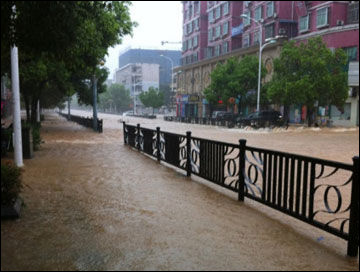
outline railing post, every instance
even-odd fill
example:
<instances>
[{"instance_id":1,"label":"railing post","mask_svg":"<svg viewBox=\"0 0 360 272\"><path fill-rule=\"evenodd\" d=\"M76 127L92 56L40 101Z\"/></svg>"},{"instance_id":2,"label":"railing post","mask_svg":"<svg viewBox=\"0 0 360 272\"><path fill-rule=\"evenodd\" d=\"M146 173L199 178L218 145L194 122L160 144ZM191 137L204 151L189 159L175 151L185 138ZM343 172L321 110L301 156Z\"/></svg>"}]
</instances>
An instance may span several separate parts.
<instances>
[{"instance_id":1,"label":"railing post","mask_svg":"<svg viewBox=\"0 0 360 272\"><path fill-rule=\"evenodd\" d=\"M187 131L186 133L187 141L186 145L187 147L187 168L186 166L187 172L187 177L190 177L191 175L191 168L192 170L191 161L191 131Z\"/></svg>"},{"instance_id":2,"label":"railing post","mask_svg":"<svg viewBox=\"0 0 360 272\"><path fill-rule=\"evenodd\" d=\"M161 161L161 152L160 147L161 149L160 136L160 127L157 127L156 129L157 133L156 138L157 156L158 163L159 162Z\"/></svg>"},{"instance_id":3,"label":"railing post","mask_svg":"<svg viewBox=\"0 0 360 272\"><path fill-rule=\"evenodd\" d=\"M245 156L246 140L242 139L240 140L239 141L239 185L238 196L238 200L242 202L244 201L245 180L244 174L245 172Z\"/></svg>"},{"instance_id":4,"label":"railing post","mask_svg":"<svg viewBox=\"0 0 360 272\"><path fill-rule=\"evenodd\" d=\"M126 125L125 121L123 121L123 130L124 144L126 144L126 127L125 129Z\"/></svg>"},{"instance_id":5,"label":"railing post","mask_svg":"<svg viewBox=\"0 0 360 272\"><path fill-rule=\"evenodd\" d=\"M350 209L349 232L349 238L347 250L347 255L352 257L356 257L358 253L359 239L359 156L355 156L353 159L353 175L352 179L351 200Z\"/></svg>"},{"instance_id":6,"label":"railing post","mask_svg":"<svg viewBox=\"0 0 360 272\"><path fill-rule=\"evenodd\" d=\"M137 124L137 137L136 135L137 139L137 148L140 152L140 124Z\"/></svg>"}]
</instances>

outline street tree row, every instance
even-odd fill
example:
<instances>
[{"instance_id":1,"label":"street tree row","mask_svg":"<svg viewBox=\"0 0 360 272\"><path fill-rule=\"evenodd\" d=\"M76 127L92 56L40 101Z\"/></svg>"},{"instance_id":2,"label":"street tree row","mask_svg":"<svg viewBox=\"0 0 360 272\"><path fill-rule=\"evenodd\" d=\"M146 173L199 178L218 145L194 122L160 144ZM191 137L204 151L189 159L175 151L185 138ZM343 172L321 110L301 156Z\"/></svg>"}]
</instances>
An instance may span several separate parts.
<instances>
[{"instance_id":1,"label":"street tree row","mask_svg":"<svg viewBox=\"0 0 360 272\"><path fill-rule=\"evenodd\" d=\"M345 53L342 49L336 49L334 52L327 48L321 37L310 39L304 43L297 44L293 41L285 43L279 57L274 60L274 72L270 81L263 85L261 89L261 95L262 107L271 104L283 105L287 117L288 110L291 105L307 105L307 110L308 123L310 126L313 122L312 117L316 107L321 106L336 105L341 111L348 96L348 80L347 71L348 59ZM205 89L204 93L206 98L211 104L216 105L220 99L227 105L233 104L236 98L240 107L243 106L254 106L256 99L256 92L254 91L257 87L258 73L258 58L254 56L246 56L240 60L233 58L229 59L226 63L217 65L211 74L211 84ZM262 79L266 76L267 70L263 66L261 74Z\"/></svg>"},{"instance_id":2,"label":"street tree row","mask_svg":"<svg viewBox=\"0 0 360 272\"><path fill-rule=\"evenodd\" d=\"M1 5L1 75L10 75L10 46L16 45L19 49L20 92L26 107L28 121L36 121L36 103L40 99L42 107L54 107L76 92L79 104L92 105L92 87L94 74L98 81L98 93L104 92L106 88L104 83L108 75L107 69L100 67L99 63L104 60L108 47L121 43L123 37L131 33L136 23L132 22L129 13L129 1L114 2L106 1L3 1Z\"/></svg>"}]
</instances>

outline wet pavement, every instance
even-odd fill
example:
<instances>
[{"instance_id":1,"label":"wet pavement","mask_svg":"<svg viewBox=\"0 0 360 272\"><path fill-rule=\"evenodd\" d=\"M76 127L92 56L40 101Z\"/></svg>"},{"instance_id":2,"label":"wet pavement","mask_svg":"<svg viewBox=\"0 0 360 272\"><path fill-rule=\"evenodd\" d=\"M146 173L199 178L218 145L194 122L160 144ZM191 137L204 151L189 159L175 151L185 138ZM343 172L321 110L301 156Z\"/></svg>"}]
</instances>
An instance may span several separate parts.
<instances>
[{"instance_id":1,"label":"wet pavement","mask_svg":"<svg viewBox=\"0 0 360 272\"><path fill-rule=\"evenodd\" d=\"M118 116L100 115L104 119L104 134L99 134L52 114L47 114L41 131L44 142L32 160L25 160L23 179L25 186L22 196L26 204L21 219L1 222L1 270L335 270L359 270L358 258L346 258L346 242L341 239L247 199L242 203L237 202L237 195L222 189L198 178L188 179L182 173L157 162L123 145L122 127ZM241 138L246 138L249 145L292 152L351 163L352 155L359 155L359 130L300 130L296 128L285 131L248 131L141 119L126 117L126 121L153 128L159 125L164 130L182 133L191 129L193 135L235 143Z\"/></svg>"}]
</instances>

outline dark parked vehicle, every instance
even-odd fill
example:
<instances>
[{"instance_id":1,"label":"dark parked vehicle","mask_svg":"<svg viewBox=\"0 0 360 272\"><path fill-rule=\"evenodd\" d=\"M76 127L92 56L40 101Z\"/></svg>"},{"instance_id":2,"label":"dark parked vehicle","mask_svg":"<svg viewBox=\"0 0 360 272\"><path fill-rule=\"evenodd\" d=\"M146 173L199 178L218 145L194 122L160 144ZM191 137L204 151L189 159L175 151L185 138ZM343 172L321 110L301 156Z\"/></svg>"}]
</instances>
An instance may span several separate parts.
<instances>
[{"instance_id":1,"label":"dark parked vehicle","mask_svg":"<svg viewBox=\"0 0 360 272\"><path fill-rule=\"evenodd\" d=\"M219 111L214 111L212 117L213 118L217 121L230 121L234 122L238 116L238 114L235 114L231 112Z\"/></svg>"},{"instance_id":2,"label":"dark parked vehicle","mask_svg":"<svg viewBox=\"0 0 360 272\"><path fill-rule=\"evenodd\" d=\"M285 124L283 116L277 111L269 110L265 110L267 111L262 111L253 113L244 118L238 118L236 122L242 126L243 126L262 127L277 126L281 126Z\"/></svg>"}]
</instances>

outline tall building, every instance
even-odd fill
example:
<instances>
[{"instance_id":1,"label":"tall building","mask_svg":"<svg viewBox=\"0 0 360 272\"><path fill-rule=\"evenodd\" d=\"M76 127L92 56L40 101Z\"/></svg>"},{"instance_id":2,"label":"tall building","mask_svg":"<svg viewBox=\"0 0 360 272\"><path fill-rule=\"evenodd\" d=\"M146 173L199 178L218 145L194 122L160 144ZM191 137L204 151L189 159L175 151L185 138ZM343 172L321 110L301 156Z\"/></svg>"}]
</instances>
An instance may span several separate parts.
<instances>
[{"instance_id":1,"label":"tall building","mask_svg":"<svg viewBox=\"0 0 360 272\"><path fill-rule=\"evenodd\" d=\"M330 49L343 48L349 57L349 76L350 96L343 112L339 112L335 107L329 107L323 112L334 119L347 119L352 124L358 124L359 107L358 90L358 81L353 81L354 75L358 75L359 45L359 10L357 1L183 1L183 38L182 65L176 69L177 75L177 115L182 116L205 116L209 114L209 106L203 94L203 90L210 84L210 75L217 63L223 63L230 57L236 57L240 58L245 55L255 55L259 53L259 39L261 38L264 45L269 39L275 39L276 43L267 45L262 52L262 60L268 71L267 81L271 78L273 67L273 59L279 56L284 40L294 40L300 43L312 37L321 36ZM306 116L302 113L304 107L294 108L291 112L290 121L295 122L301 122ZM260 38L259 23L262 28L262 37Z\"/></svg>"},{"instance_id":2,"label":"tall building","mask_svg":"<svg viewBox=\"0 0 360 272\"><path fill-rule=\"evenodd\" d=\"M148 91L150 87L159 88L159 68L159 64L141 63L130 63L116 70L115 75L115 83L118 83L124 85L126 89L130 90L130 95L133 100L133 105L136 113L140 113L143 106L139 98L140 93Z\"/></svg>"},{"instance_id":3,"label":"tall building","mask_svg":"<svg viewBox=\"0 0 360 272\"><path fill-rule=\"evenodd\" d=\"M171 83L171 79L172 73L171 69L172 65L171 63L167 58L171 59L173 63L173 67L180 66L181 51L173 50L161 50L139 49L130 49L125 52L119 55L119 68L123 67L128 64L133 63L141 63L158 64L160 68L159 75L159 86L165 85L169 86ZM161 55L166 56L162 57Z\"/></svg>"}]
</instances>

